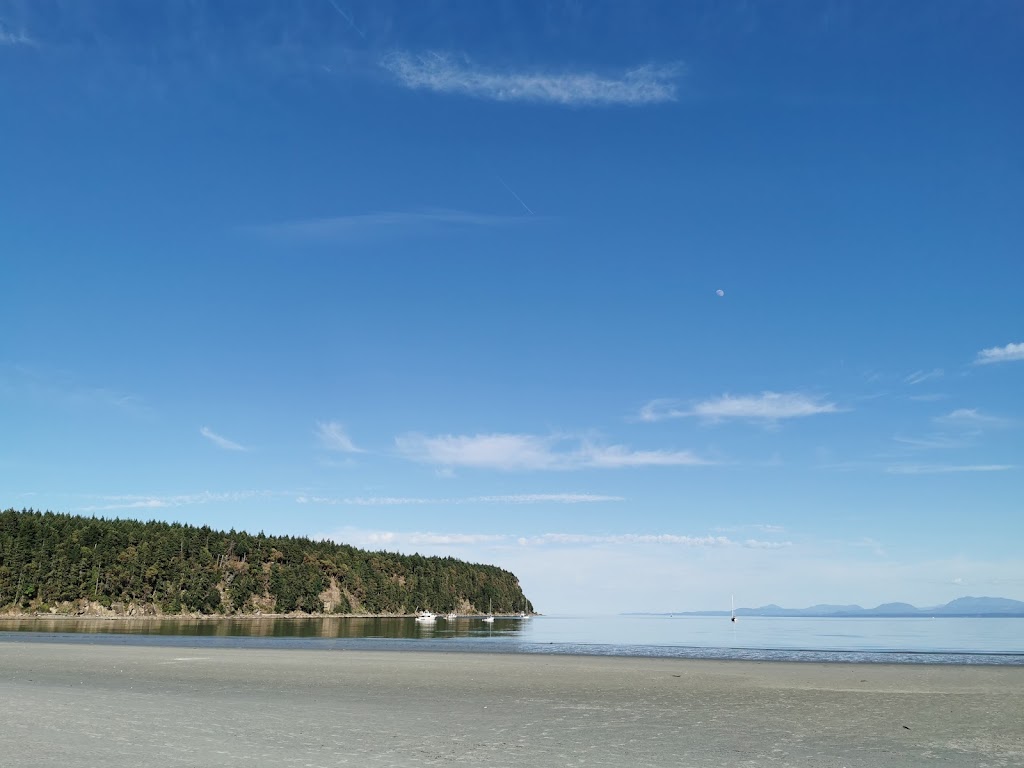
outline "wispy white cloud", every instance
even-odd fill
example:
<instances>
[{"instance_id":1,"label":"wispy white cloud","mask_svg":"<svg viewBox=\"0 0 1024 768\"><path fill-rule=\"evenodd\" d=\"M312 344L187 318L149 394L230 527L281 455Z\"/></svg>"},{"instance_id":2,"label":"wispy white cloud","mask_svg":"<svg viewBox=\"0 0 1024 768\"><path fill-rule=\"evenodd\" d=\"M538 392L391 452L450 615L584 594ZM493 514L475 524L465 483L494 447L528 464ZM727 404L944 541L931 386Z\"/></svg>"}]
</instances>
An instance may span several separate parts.
<instances>
[{"instance_id":1,"label":"wispy white cloud","mask_svg":"<svg viewBox=\"0 0 1024 768\"><path fill-rule=\"evenodd\" d=\"M942 393L926 393L922 394L910 395L909 399L914 401L923 402L931 402L943 400L949 398L949 395Z\"/></svg>"},{"instance_id":2,"label":"wispy white cloud","mask_svg":"<svg viewBox=\"0 0 1024 768\"><path fill-rule=\"evenodd\" d=\"M559 436L543 436L524 434L454 435L428 436L412 434L396 438L396 447L401 454L414 461L451 467L457 466L506 470L569 470L591 468L614 468L652 466L685 466L704 465L712 463L688 451L642 450L636 451L620 445L602 446L586 441L572 440Z\"/></svg>"},{"instance_id":3,"label":"wispy white cloud","mask_svg":"<svg viewBox=\"0 0 1024 768\"><path fill-rule=\"evenodd\" d=\"M535 503L556 503L571 504L605 502L616 502L625 501L625 497L609 495L578 493L551 493L547 494L517 494L469 497L469 501L475 502L494 503L528 504Z\"/></svg>"},{"instance_id":4,"label":"wispy white cloud","mask_svg":"<svg viewBox=\"0 0 1024 768\"><path fill-rule=\"evenodd\" d=\"M897 435L893 437L893 440L900 444L909 448L918 449L941 449L958 447L962 445L964 440L942 434L933 434L921 437L909 437Z\"/></svg>"},{"instance_id":5,"label":"wispy white cloud","mask_svg":"<svg viewBox=\"0 0 1024 768\"><path fill-rule=\"evenodd\" d=\"M958 448L974 442L984 431L1008 426L1012 423L1006 419L982 413L976 409L961 408L946 414L934 417L932 421L946 430L929 434L920 437L897 435L893 437L894 441L909 450L925 450Z\"/></svg>"},{"instance_id":6,"label":"wispy white cloud","mask_svg":"<svg viewBox=\"0 0 1024 768\"><path fill-rule=\"evenodd\" d=\"M630 533L606 535L566 533L546 533L542 535L518 537L515 541L519 546L570 545L611 545L656 544L676 545L688 547L720 547L737 546L736 542L724 536L693 536L673 534L644 534Z\"/></svg>"},{"instance_id":7,"label":"wispy white cloud","mask_svg":"<svg viewBox=\"0 0 1024 768\"><path fill-rule=\"evenodd\" d=\"M397 551L413 550L423 546L468 546L505 543L509 538L502 534L479 534L415 532L408 533L385 531L358 531L347 529L333 534L321 534L313 537L319 539L325 539L369 549L391 549Z\"/></svg>"},{"instance_id":8,"label":"wispy white cloud","mask_svg":"<svg viewBox=\"0 0 1024 768\"><path fill-rule=\"evenodd\" d=\"M415 533L410 535L409 540L411 544L470 545L502 542L507 538L501 534L470 534L450 533L446 534L426 533Z\"/></svg>"},{"instance_id":9,"label":"wispy white cloud","mask_svg":"<svg viewBox=\"0 0 1024 768\"><path fill-rule=\"evenodd\" d=\"M329 450L345 453L359 453L364 452L356 446L346 432L344 426L337 422L317 422L317 435L322 445Z\"/></svg>"},{"instance_id":10,"label":"wispy white cloud","mask_svg":"<svg viewBox=\"0 0 1024 768\"><path fill-rule=\"evenodd\" d=\"M928 464L898 464L886 467L886 472L891 474L914 475L960 473L977 472L994 472L1005 471L1013 469L1013 465L998 464L972 465Z\"/></svg>"},{"instance_id":11,"label":"wispy white cloud","mask_svg":"<svg viewBox=\"0 0 1024 768\"><path fill-rule=\"evenodd\" d=\"M882 543L870 537L865 536L859 540L849 543L854 547L869 549L872 553L878 557L883 557L888 556Z\"/></svg>"},{"instance_id":12,"label":"wispy white cloud","mask_svg":"<svg viewBox=\"0 0 1024 768\"><path fill-rule=\"evenodd\" d=\"M585 444L579 450L571 454L570 462L580 467L591 467L614 468L650 466L688 466L709 465L714 462L699 457L689 451L649 450L632 450L622 445L600 446Z\"/></svg>"},{"instance_id":13,"label":"wispy white cloud","mask_svg":"<svg viewBox=\"0 0 1024 768\"><path fill-rule=\"evenodd\" d=\"M96 511L124 509L122 510L139 509L159 509L174 506L163 499L153 498L136 498L138 499L86 506L79 509L87 512Z\"/></svg>"},{"instance_id":14,"label":"wispy white cloud","mask_svg":"<svg viewBox=\"0 0 1024 768\"><path fill-rule=\"evenodd\" d=\"M26 34L24 30L13 31L0 21L0 46L33 46L37 44L35 40Z\"/></svg>"},{"instance_id":15,"label":"wispy white cloud","mask_svg":"<svg viewBox=\"0 0 1024 768\"><path fill-rule=\"evenodd\" d=\"M686 535L681 531L661 531L673 537L658 541L635 541L640 537L661 538L659 533L637 529L581 539L574 532L483 528L403 532L389 527L373 530L342 528L322 537L365 548L454 557L495 564L516 574L532 603L545 614L605 614L623 611L728 610L730 594L735 594L737 606L754 607L771 603L797 607L826 602L875 605L900 599L920 606L941 604L964 594L964 585L1014 597L1024 586L1024 562L1017 553L986 552L980 561L963 555L947 559L918 559L868 529L856 540L806 539L774 542L776 548L758 547L759 541L776 537L758 535L745 547L742 537L728 537L725 544L716 536ZM625 583L621 577L624 572L632 575Z\"/></svg>"},{"instance_id":16,"label":"wispy white cloud","mask_svg":"<svg viewBox=\"0 0 1024 768\"><path fill-rule=\"evenodd\" d=\"M245 447L233 441L214 432L208 427L204 426L199 430L200 434L222 449L234 451L243 451L247 450Z\"/></svg>"},{"instance_id":17,"label":"wispy white cloud","mask_svg":"<svg viewBox=\"0 0 1024 768\"><path fill-rule=\"evenodd\" d=\"M0 366L0 396L24 397L50 401L67 408L78 410L91 409L109 409L140 417L151 416L152 410L139 395L104 386L91 386L80 383L75 375L57 371L40 371L24 365Z\"/></svg>"},{"instance_id":18,"label":"wispy white cloud","mask_svg":"<svg viewBox=\"0 0 1024 768\"><path fill-rule=\"evenodd\" d=\"M1020 343L1010 343L1002 347L994 347L981 350L977 354L974 364L978 365L983 364L990 364L1003 362L1024 360L1024 342Z\"/></svg>"},{"instance_id":19,"label":"wispy white cloud","mask_svg":"<svg viewBox=\"0 0 1024 768\"><path fill-rule=\"evenodd\" d=\"M432 504L439 501L444 501L429 498L407 497L376 496L364 497L359 496L353 497L331 497L301 494L297 496L295 502L301 504L320 504L350 506L403 506Z\"/></svg>"},{"instance_id":20,"label":"wispy white cloud","mask_svg":"<svg viewBox=\"0 0 1024 768\"><path fill-rule=\"evenodd\" d=\"M748 530L754 530L766 533L782 533L786 529L782 526L773 524L766 524L754 523L752 524L743 524L724 526L718 526L713 530L724 533L733 533Z\"/></svg>"},{"instance_id":21,"label":"wispy white cloud","mask_svg":"<svg viewBox=\"0 0 1024 768\"><path fill-rule=\"evenodd\" d=\"M516 225L524 222L541 220L543 217L508 216L453 210L423 210L419 211L392 211L295 220L273 224L243 228L244 232L292 240L335 242L375 237L391 237L407 235L422 235L433 230L483 228Z\"/></svg>"},{"instance_id":22,"label":"wispy white cloud","mask_svg":"<svg viewBox=\"0 0 1024 768\"><path fill-rule=\"evenodd\" d=\"M488 495L444 498L375 496L365 497L332 497L301 495L296 498L296 503L322 504L348 506L392 506L482 504L540 504L544 503L567 504L575 504L617 502L625 501L625 497L599 494L577 493L536 493L528 494Z\"/></svg>"},{"instance_id":23,"label":"wispy white cloud","mask_svg":"<svg viewBox=\"0 0 1024 768\"><path fill-rule=\"evenodd\" d=\"M944 415L934 418L937 422L953 426L978 429L1008 426L1011 423L1007 419L983 413L976 409L961 408Z\"/></svg>"},{"instance_id":24,"label":"wispy white cloud","mask_svg":"<svg viewBox=\"0 0 1024 768\"><path fill-rule=\"evenodd\" d=\"M937 368L930 371L919 370L905 377L904 382L911 385L919 384L932 379L940 378L944 376L944 369Z\"/></svg>"},{"instance_id":25,"label":"wispy white cloud","mask_svg":"<svg viewBox=\"0 0 1024 768\"><path fill-rule=\"evenodd\" d=\"M766 541L751 539L743 540L742 546L754 549L765 549L770 550L786 548L792 546L792 542L786 541Z\"/></svg>"},{"instance_id":26,"label":"wispy white cloud","mask_svg":"<svg viewBox=\"0 0 1024 768\"><path fill-rule=\"evenodd\" d=\"M640 420L652 422L685 417L695 417L714 422L731 419L768 422L839 412L839 408L833 403L825 401L820 398L796 392L782 393L767 391L758 395L734 396L727 394L697 403L691 408L684 408L675 400L652 400L640 410Z\"/></svg>"},{"instance_id":27,"label":"wispy white cloud","mask_svg":"<svg viewBox=\"0 0 1024 768\"><path fill-rule=\"evenodd\" d=\"M511 533L455 533L372 531L347 528L328 534L317 534L315 538L332 540L364 547L389 547L402 551L425 545L449 545L458 546L489 545L502 548L601 547L638 547L648 545L694 549L750 549L773 550L793 546L789 541L736 540L723 536L695 536L665 533L658 534L636 533L608 534L604 535L556 532L531 535L519 535Z\"/></svg>"},{"instance_id":28,"label":"wispy white cloud","mask_svg":"<svg viewBox=\"0 0 1024 768\"><path fill-rule=\"evenodd\" d=\"M693 410L693 415L710 420L736 419L774 421L838 412L839 408L833 403L824 401L819 398L794 392L782 393L767 391L755 396L742 396L736 397L726 394L719 398L708 400L697 404Z\"/></svg>"},{"instance_id":29,"label":"wispy white cloud","mask_svg":"<svg viewBox=\"0 0 1024 768\"><path fill-rule=\"evenodd\" d=\"M683 408L678 400L667 398L658 398L650 401L641 408L639 414L640 421L653 422L686 417L692 415L691 411Z\"/></svg>"},{"instance_id":30,"label":"wispy white cloud","mask_svg":"<svg viewBox=\"0 0 1024 768\"><path fill-rule=\"evenodd\" d=\"M516 543L522 546L540 546L561 544L582 545L636 545L651 544L701 548L743 547L758 549L777 549L792 546L790 541L764 541L753 539L735 540L725 536L694 536L674 534L646 534L630 533L605 535L548 533L538 536L517 538Z\"/></svg>"},{"instance_id":31,"label":"wispy white cloud","mask_svg":"<svg viewBox=\"0 0 1024 768\"><path fill-rule=\"evenodd\" d=\"M675 101L677 97L677 81L682 71L678 64L662 67L643 66L612 77L590 73L503 72L478 68L466 58L435 52L419 55L395 51L380 62L406 88L464 95L493 101L549 103L567 106L603 106L620 105L635 106Z\"/></svg>"},{"instance_id":32,"label":"wispy white cloud","mask_svg":"<svg viewBox=\"0 0 1024 768\"><path fill-rule=\"evenodd\" d=\"M237 502L262 497L280 495L270 491L247 490L230 492L205 492L186 494L158 495L112 495L99 497L98 503L76 507L76 511L85 512L143 509L161 509L215 503Z\"/></svg>"},{"instance_id":33,"label":"wispy white cloud","mask_svg":"<svg viewBox=\"0 0 1024 768\"><path fill-rule=\"evenodd\" d=\"M531 435L509 434L500 434L465 436L446 435L435 437L412 434L396 438L396 446L401 454L413 460L446 466L497 467L504 469L551 469L553 460L550 439Z\"/></svg>"}]
</instances>

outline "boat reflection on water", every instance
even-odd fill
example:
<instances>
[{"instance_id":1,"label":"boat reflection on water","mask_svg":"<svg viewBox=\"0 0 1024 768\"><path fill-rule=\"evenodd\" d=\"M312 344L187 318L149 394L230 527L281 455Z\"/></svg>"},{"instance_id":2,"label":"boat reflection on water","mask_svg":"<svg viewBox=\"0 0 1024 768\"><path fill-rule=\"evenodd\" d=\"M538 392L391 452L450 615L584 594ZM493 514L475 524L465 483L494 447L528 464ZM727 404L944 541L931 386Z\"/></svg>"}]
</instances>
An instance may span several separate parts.
<instances>
[{"instance_id":1,"label":"boat reflection on water","mask_svg":"<svg viewBox=\"0 0 1024 768\"><path fill-rule=\"evenodd\" d=\"M424 639L490 637L516 637L522 633L524 622L517 617L499 618L495 623L484 623L484 617L467 616L423 622L411 617L279 617L156 618L131 618L127 619L27 617L0 621L0 631L12 632L118 634L198 637L252 637Z\"/></svg>"}]
</instances>

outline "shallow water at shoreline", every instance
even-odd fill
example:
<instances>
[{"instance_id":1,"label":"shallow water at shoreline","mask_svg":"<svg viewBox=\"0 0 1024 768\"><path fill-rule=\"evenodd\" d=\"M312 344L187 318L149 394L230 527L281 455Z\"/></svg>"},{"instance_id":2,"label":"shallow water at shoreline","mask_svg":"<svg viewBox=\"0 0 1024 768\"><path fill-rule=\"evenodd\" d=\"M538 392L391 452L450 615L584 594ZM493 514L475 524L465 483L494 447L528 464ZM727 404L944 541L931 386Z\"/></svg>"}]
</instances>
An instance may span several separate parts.
<instances>
[{"instance_id":1,"label":"shallow water at shoreline","mask_svg":"<svg viewBox=\"0 0 1024 768\"><path fill-rule=\"evenodd\" d=\"M973 619L873 618L810 619L746 617L735 625L720 617L618 616L541 616L527 619L499 618L491 625L474 616L423 624L409 618L306 618L128 619L21 618L0 620L0 640L189 647L414 650L504 653L796 661L1024 665L1024 618Z\"/></svg>"}]
</instances>

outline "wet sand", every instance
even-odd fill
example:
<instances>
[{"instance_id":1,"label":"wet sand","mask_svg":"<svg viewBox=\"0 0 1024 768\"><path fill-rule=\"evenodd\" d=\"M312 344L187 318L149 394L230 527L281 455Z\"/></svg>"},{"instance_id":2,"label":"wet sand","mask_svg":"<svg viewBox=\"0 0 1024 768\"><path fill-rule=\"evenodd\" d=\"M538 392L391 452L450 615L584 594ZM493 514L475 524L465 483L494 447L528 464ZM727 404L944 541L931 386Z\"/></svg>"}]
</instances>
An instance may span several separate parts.
<instances>
[{"instance_id":1,"label":"wet sand","mask_svg":"<svg viewBox=\"0 0 1024 768\"><path fill-rule=\"evenodd\" d=\"M0 643L0 765L126 768L130 766L415 766L449 764L504 766L792 766L882 768L889 766L1024 766L1024 668L746 662L451 653L177 648L8 642Z\"/></svg>"}]
</instances>

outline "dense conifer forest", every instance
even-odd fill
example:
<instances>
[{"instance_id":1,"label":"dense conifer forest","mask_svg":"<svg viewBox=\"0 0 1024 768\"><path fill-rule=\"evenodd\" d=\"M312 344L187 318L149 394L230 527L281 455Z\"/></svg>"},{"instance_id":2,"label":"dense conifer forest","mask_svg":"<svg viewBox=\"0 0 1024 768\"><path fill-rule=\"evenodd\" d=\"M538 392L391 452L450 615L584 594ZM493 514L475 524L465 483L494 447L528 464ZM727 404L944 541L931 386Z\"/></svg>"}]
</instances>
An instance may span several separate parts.
<instances>
[{"instance_id":1,"label":"dense conifer forest","mask_svg":"<svg viewBox=\"0 0 1024 768\"><path fill-rule=\"evenodd\" d=\"M10 508L0 513L0 610L9 612L150 614L251 614L255 613L406 614L421 610L458 613L533 611L513 574L494 566L467 563L456 559L366 551L342 544L292 537L280 537L162 522L96 518Z\"/></svg>"}]
</instances>

